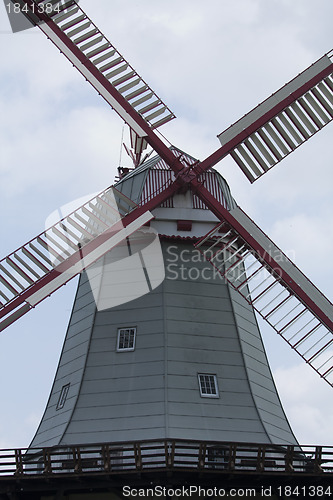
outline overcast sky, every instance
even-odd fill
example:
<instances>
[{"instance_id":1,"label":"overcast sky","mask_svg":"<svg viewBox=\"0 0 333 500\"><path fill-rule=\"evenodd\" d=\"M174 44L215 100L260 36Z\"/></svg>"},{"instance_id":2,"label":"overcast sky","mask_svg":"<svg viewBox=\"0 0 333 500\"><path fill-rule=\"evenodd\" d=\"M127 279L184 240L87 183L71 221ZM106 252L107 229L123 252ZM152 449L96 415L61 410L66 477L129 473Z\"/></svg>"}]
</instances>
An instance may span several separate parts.
<instances>
[{"instance_id":1,"label":"overcast sky","mask_svg":"<svg viewBox=\"0 0 333 500\"><path fill-rule=\"evenodd\" d=\"M172 143L201 160L220 146L215 136L333 47L332 30L333 0L197 0L111 0L81 0L81 6L123 55L177 115L177 119L163 127L162 132ZM0 177L1 231L0 254L2 258L42 231L47 216L58 207L91 192L100 191L113 183L119 161L122 129L122 122L81 76L37 28L15 35L11 34L4 7L0 3ZM226 178L238 203L281 248L290 255L310 279L332 300L333 294L333 223L333 165L332 152L333 126L329 125L252 186L231 159L224 159L217 168ZM29 445L44 410L58 361L74 296L76 283L75 279L0 335L0 447L23 447ZM300 443L333 445L333 390L323 381L268 327L263 326L263 334L271 364L285 410ZM122 164L129 163L123 153Z\"/></svg>"}]
</instances>

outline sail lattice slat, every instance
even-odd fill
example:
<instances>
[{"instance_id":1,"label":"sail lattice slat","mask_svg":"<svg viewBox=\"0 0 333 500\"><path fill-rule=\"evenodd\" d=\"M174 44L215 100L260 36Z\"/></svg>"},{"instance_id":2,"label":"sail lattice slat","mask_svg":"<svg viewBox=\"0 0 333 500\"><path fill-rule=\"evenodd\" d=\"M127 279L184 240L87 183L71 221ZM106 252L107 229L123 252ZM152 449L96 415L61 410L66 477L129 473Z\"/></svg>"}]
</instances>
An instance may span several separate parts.
<instances>
[{"instance_id":1,"label":"sail lattice slat","mask_svg":"<svg viewBox=\"0 0 333 500\"><path fill-rule=\"evenodd\" d=\"M63 3L55 1L53 11L45 10L44 14L50 22L39 24L40 29L45 32L58 47L71 61L84 76L100 91L99 85L103 83L103 79L107 80L146 121L154 129L173 119L175 116L171 111L102 33L81 8L74 0ZM30 0L38 6L47 5L48 1ZM89 73L89 62L98 73L93 76ZM127 116L118 107L114 106L117 112L127 121ZM52 27L54 22L61 31L61 36ZM141 99L135 100L139 94ZM145 107L140 105L145 101ZM153 108L155 113L150 113ZM104 98L106 96L101 92ZM131 127L133 124L128 123Z\"/></svg>"},{"instance_id":2,"label":"sail lattice slat","mask_svg":"<svg viewBox=\"0 0 333 500\"><path fill-rule=\"evenodd\" d=\"M331 327L333 316L333 306L321 293L274 244L266 247L271 256L271 263L270 267L260 258L238 233L225 222L222 222L212 231L198 242L196 246L204 256L235 290L241 294L244 298L289 345L331 385L333 385L333 331ZM285 268L295 278L309 298L313 301L313 308L306 305L301 297L284 280L280 271ZM323 321L316 313L316 305L320 306L327 320ZM265 244L264 240L260 243Z\"/></svg>"},{"instance_id":3,"label":"sail lattice slat","mask_svg":"<svg viewBox=\"0 0 333 500\"><path fill-rule=\"evenodd\" d=\"M325 126L333 120L333 78L332 53L326 55L238 121L219 136L222 146L240 136L240 140L230 153L233 158L250 181L253 182L265 173ZM241 137L246 130L248 132L245 139Z\"/></svg>"},{"instance_id":4,"label":"sail lattice slat","mask_svg":"<svg viewBox=\"0 0 333 500\"><path fill-rule=\"evenodd\" d=\"M22 315L94 262L126 237L151 219L152 215L148 211L136 219L125 228L121 220L137 206L114 188L110 187L96 196L33 239L0 261L0 332Z\"/></svg>"}]
</instances>

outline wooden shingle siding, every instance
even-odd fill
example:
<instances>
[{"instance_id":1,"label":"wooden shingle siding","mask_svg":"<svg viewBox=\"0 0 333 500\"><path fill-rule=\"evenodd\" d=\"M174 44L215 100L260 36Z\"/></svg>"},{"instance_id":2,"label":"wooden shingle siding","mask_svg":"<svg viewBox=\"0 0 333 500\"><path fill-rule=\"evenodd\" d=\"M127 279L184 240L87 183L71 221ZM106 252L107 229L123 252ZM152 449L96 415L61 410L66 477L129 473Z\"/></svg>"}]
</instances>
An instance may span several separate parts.
<instances>
[{"instance_id":1,"label":"wooden shingle siding","mask_svg":"<svg viewBox=\"0 0 333 500\"><path fill-rule=\"evenodd\" d=\"M172 239L161 238L166 274L166 279L151 292L118 306L104 309L96 306L94 294L106 304L111 281L107 281L109 263L128 254L126 246L120 247L97 262L89 272L82 274L55 380L46 410L31 446L88 443L171 438L296 444L276 391L253 310L241 296L212 271L207 262L199 258L191 240L176 239L171 235ZM141 165L118 185L124 193L135 201L140 200L148 170ZM117 352L118 328L136 328L135 348L131 351ZM219 397L204 397L200 394L198 373L215 376ZM56 410L62 388L67 384L71 384L63 408ZM234 203L224 182L219 176L218 181L229 205ZM126 293L120 279L112 293ZM208 210L202 210L208 217L207 224L212 222ZM169 227L176 229L176 218Z\"/></svg>"},{"instance_id":2,"label":"wooden shingle siding","mask_svg":"<svg viewBox=\"0 0 333 500\"><path fill-rule=\"evenodd\" d=\"M75 335L69 335L65 343L56 381L46 414L38 433L38 439L46 443L58 439L62 444L82 439L86 442L93 442L107 436L109 441L139 438L176 437L230 440L235 439L264 442L279 438L287 442L293 439L274 387L253 312L237 298L232 304L230 298L232 294L226 284L209 283L205 280L166 280L155 291L136 300L110 310L96 311L84 280L73 311L72 320ZM120 353L116 351L118 328L135 326L137 333L135 351ZM220 398L201 398L197 378L198 373L216 374ZM66 403L61 415L54 415L62 384L75 374L76 384L70 387L77 392ZM187 248L188 243L178 243L178 252ZM189 269L193 262L181 264ZM196 263L199 270L206 264ZM163 243L166 252L168 243Z\"/></svg>"},{"instance_id":3,"label":"wooden shingle siding","mask_svg":"<svg viewBox=\"0 0 333 500\"><path fill-rule=\"evenodd\" d=\"M41 445L46 446L51 446L59 443L68 425L78 397L84 371L95 314L94 302L92 294L87 285L85 276L81 276L77 293L62 352L48 403L40 425L30 446L36 447ZM67 384L70 384L69 390L64 407L57 410L57 405L62 387ZM83 308L81 300L85 296L85 305Z\"/></svg>"},{"instance_id":4,"label":"wooden shingle siding","mask_svg":"<svg viewBox=\"0 0 333 500\"><path fill-rule=\"evenodd\" d=\"M292 431L283 411L276 389L258 328L253 328L256 322L254 312L248 307L248 314L251 314L246 321L243 309L247 308L246 301L234 290L230 286L230 294L233 301L236 322L238 326L244 360L247 371L248 378L255 404L266 431L272 440L272 442L286 442L293 437Z\"/></svg>"}]
</instances>

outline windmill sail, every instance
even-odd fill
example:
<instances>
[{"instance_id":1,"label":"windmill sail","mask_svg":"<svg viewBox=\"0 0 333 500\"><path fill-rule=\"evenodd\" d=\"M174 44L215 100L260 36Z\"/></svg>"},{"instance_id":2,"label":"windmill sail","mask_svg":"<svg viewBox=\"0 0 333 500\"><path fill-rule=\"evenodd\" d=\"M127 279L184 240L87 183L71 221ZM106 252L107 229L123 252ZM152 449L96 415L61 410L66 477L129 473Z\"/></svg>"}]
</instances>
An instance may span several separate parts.
<instances>
[{"instance_id":1,"label":"windmill sail","mask_svg":"<svg viewBox=\"0 0 333 500\"><path fill-rule=\"evenodd\" d=\"M140 214L127 224L124 219L137 206L132 201L112 187L105 190L32 240L0 261L0 332L68 281L95 262L103 255L126 238L135 231L152 219L152 214L146 209Z\"/></svg>"},{"instance_id":2,"label":"windmill sail","mask_svg":"<svg viewBox=\"0 0 333 500\"><path fill-rule=\"evenodd\" d=\"M193 185L193 179L218 163L229 154L231 155L251 183L255 181L326 125L333 120L333 51L331 51L251 111L232 125L218 136L222 146L195 166L192 170L192 176L190 180Z\"/></svg>"},{"instance_id":3,"label":"windmill sail","mask_svg":"<svg viewBox=\"0 0 333 500\"><path fill-rule=\"evenodd\" d=\"M236 207L229 212L245 231L243 236L232 226L226 222L222 222L195 245L200 249L205 257L215 268L254 308L295 351L331 385L333 385L333 305L306 277L290 260L259 228L240 208ZM250 244L251 240L255 241L255 245ZM246 233L250 238L243 238Z\"/></svg>"},{"instance_id":4,"label":"windmill sail","mask_svg":"<svg viewBox=\"0 0 333 500\"><path fill-rule=\"evenodd\" d=\"M47 13L47 9L39 11L37 7L43 5L45 1L30 0L30 2L22 0L43 22L37 25L47 36L107 101L139 137L144 137L147 133L138 122L136 116L131 111L135 111L151 128L155 129L176 117L164 103L109 41L74 0L69 0L59 5L51 13ZM35 4L36 8L32 9L30 5Z\"/></svg>"},{"instance_id":5,"label":"windmill sail","mask_svg":"<svg viewBox=\"0 0 333 500\"><path fill-rule=\"evenodd\" d=\"M260 177L326 125L333 119L333 66L332 61L333 51L320 59L218 136L226 155L228 151L249 180L253 182Z\"/></svg>"}]
</instances>

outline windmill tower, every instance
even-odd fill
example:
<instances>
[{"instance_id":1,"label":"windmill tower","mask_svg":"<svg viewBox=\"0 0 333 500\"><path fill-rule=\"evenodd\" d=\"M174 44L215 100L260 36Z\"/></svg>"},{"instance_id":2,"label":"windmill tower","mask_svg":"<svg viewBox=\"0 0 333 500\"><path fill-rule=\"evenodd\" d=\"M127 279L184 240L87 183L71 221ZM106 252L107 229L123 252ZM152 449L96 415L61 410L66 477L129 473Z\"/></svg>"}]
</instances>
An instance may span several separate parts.
<instances>
[{"instance_id":1,"label":"windmill tower","mask_svg":"<svg viewBox=\"0 0 333 500\"><path fill-rule=\"evenodd\" d=\"M189 191L175 195L154 210L150 228L158 232L161 248L151 249L150 233L138 232L128 238L127 244L108 253L81 277L56 377L44 416L31 446L35 448L47 446L140 440L179 438L209 440L296 444L277 395L265 354L253 309L206 260L204 256L194 244L215 227L219 220ZM115 187L137 204L150 199L154 191L174 176L171 169L156 155L124 177ZM226 182L215 170L204 174L205 184L228 210L235 206ZM196 160L175 149L175 154L189 164L194 164ZM138 239L147 241L139 246Z\"/></svg>"},{"instance_id":2,"label":"windmill tower","mask_svg":"<svg viewBox=\"0 0 333 500\"><path fill-rule=\"evenodd\" d=\"M286 445L297 445L280 403L266 358L254 312L260 314L331 386L333 374L331 355L333 323L333 306L240 208L231 196L227 182L212 168L229 153L250 181L255 181L333 119L333 54L327 54L219 136L221 147L202 162L175 148L169 148L156 133L156 129L174 118L173 114L102 34L74 0L63 3L51 2L53 10L40 9L46 2L22 0L30 17L129 125L136 168L121 178L114 188L107 189L1 261L1 330L17 320L73 277L82 273L59 365L47 407L31 447L37 448L158 439L178 439ZM147 143L157 154L141 164L141 156Z\"/></svg>"}]
</instances>

